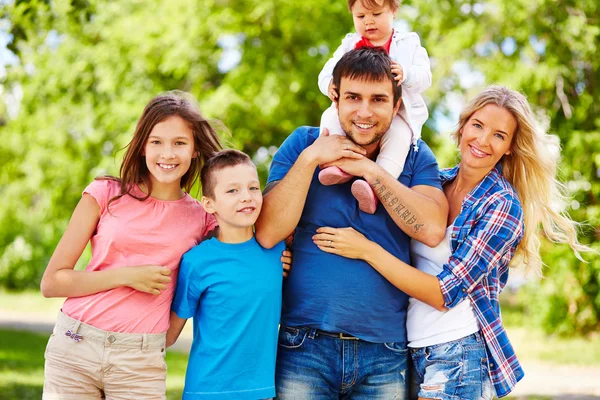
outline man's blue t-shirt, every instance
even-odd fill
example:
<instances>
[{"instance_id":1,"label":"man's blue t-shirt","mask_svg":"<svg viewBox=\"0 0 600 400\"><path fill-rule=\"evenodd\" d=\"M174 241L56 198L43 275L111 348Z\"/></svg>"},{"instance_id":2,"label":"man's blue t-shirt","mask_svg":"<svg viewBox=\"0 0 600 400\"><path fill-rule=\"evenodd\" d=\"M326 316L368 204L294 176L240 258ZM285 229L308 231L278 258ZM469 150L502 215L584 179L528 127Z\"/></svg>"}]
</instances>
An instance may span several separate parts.
<instances>
[{"instance_id":1,"label":"man's blue t-shirt","mask_svg":"<svg viewBox=\"0 0 600 400\"><path fill-rule=\"evenodd\" d=\"M285 247L283 242L269 250L261 247L254 238L246 242L238 244L227 244L213 238L203 242L184 254L179 271L178 281L172 309L180 318L194 318L194 335L187 368L183 399L261 399L275 397L274 379L278 330L281 307L282 273L280 257Z\"/></svg>"},{"instance_id":2,"label":"man's blue t-shirt","mask_svg":"<svg viewBox=\"0 0 600 400\"><path fill-rule=\"evenodd\" d=\"M326 186L319 183L317 167L314 173L302 214L296 230L292 247L293 259L292 270L284 285L282 319L281 324L288 326L306 326L332 332L343 332L371 342L406 342L406 313L409 297L391 284L365 261L346 258L321 251L311 239L318 227L352 227L403 261L410 264L409 245L410 238L395 223L380 203L374 215L360 211L356 200L351 193L351 181L345 184ZM399 181L407 187L426 185L441 189L438 166L432 151L424 142L419 141L417 153L411 146ZM305 148L311 145L319 136L319 128L299 127L287 138L275 155L270 170L268 182L282 180Z\"/></svg>"}]
</instances>

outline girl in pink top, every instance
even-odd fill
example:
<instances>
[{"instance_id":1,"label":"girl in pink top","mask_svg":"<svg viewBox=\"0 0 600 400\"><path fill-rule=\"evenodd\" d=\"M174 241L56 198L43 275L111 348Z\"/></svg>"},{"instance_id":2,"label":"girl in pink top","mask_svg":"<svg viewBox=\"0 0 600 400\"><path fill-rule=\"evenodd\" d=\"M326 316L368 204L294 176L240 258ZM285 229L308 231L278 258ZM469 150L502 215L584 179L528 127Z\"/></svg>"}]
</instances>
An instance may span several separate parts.
<instances>
[{"instance_id":1,"label":"girl in pink top","mask_svg":"<svg viewBox=\"0 0 600 400\"><path fill-rule=\"evenodd\" d=\"M156 97L146 106L127 149L120 171L120 178L97 178L85 189L68 226L47 267L41 282L42 294L46 297L67 297L46 350L44 399L83 399L104 397L108 399L164 399L166 374L165 353L165 334L169 326L170 306L181 256L198 243L216 226L216 222L188 192L197 180L204 161L222 148L219 138L208 122L201 116L194 99L181 93L170 92ZM73 270L75 265L90 240L92 249L92 259L84 271Z\"/></svg>"}]
</instances>

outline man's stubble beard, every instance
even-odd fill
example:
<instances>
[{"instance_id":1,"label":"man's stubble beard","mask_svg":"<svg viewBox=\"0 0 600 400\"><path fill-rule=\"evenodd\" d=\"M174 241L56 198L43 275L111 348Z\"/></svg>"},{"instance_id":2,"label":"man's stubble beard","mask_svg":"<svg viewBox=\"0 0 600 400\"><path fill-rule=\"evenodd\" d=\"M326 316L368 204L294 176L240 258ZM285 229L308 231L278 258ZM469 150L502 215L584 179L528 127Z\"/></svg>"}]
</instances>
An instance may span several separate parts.
<instances>
[{"instance_id":1,"label":"man's stubble beard","mask_svg":"<svg viewBox=\"0 0 600 400\"><path fill-rule=\"evenodd\" d=\"M340 124L344 132L349 139L356 144L360 146L368 146L376 143L380 141L383 136L389 129L393 120L394 114L389 120L386 129L375 132L372 140L367 143L360 143L356 141L352 134L352 128L353 124L351 120L349 123L349 126L340 120ZM338 116L339 119L339 113Z\"/></svg>"}]
</instances>

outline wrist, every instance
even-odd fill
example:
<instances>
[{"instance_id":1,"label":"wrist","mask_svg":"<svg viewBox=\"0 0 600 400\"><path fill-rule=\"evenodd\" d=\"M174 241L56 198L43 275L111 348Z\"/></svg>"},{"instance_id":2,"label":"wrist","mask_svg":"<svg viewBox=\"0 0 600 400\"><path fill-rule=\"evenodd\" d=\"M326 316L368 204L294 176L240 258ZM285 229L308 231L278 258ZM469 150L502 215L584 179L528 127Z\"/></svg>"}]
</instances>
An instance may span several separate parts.
<instances>
[{"instance_id":1,"label":"wrist","mask_svg":"<svg viewBox=\"0 0 600 400\"><path fill-rule=\"evenodd\" d=\"M317 158L313 153L312 149L312 145L311 145L301 152L300 156L298 157L298 161L300 161L301 165L302 165L310 169L311 172L320 164L318 159Z\"/></svg>"},{"instance_id":2,"label":"wrist","mask_svg":"<svg viewBox=\"0 0 600 400\"><path fill-rule=\"evenodd\" d=\"M131 268L129 267L122 267L114 269L115 275L115 287L124 287L129 286L132 284L131 273L130 275Z\"/></svg>"},{"instance_id":3,"label":"wrist","mask_svg":"<svg viewBox=\"0 0 600 400\"><path fill-rule=\"evenodd\" d=\"M371 265L374 265L380 246L375 242L371 241L369 241L365 250L367 250L363 253L365 254L364 261Z\"/></svg>"},{"instance_id":4,"label":"wrist","mask_svg":"<svg viewBox=\"0 0 600 400\"><path fill-rule=\"evenodd\" d=\"M375 186L375 185L379 179L380 180L382 170L377 163L373 162L369 164L369 165L363 172L363 177L371 187Z\"/></svg>"}]
</instances>

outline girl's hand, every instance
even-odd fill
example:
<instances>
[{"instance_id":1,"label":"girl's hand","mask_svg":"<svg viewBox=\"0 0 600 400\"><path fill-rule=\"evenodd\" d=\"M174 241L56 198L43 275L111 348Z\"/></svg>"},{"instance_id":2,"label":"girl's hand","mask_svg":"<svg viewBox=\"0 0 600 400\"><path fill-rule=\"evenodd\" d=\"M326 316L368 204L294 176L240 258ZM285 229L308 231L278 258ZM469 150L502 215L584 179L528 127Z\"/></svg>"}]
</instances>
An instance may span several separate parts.
<instances>
[{"instance_id":1,"label":"girl's hand","mask_svg":"<svg viewBox=\"0 0 600 400\"><path fill-rule=\"evenodd\" d=\"M399 87L402 83L404 79L403 70L399 63L392 61L392 65L391 70L392 74L396 77L394 78L397 82L397 84Z\"/></svg>"},{"instance_id":2,"label":"girl's hand","mask_svg":"<svg viewBox=\"0 0 600 400\"><path fill-rule=\"evenodd\" d=\"M171 281L170 275L173 273L170 269L164 266L152 265L143 265L145 266L124 267L122 269L125 274L126 287L127 286L139 291L155 295L159 295L163 291Z\"/></svg>"},{"instance_id":3,"label":"girl's hand","mask_svg":"<svg viewBox=\"0 0 600 400\"><path fill-rule=\"evenodd\" d=\"M328 86L328 97L332 100L330 101L334 102L337 100L338 96L337 90L335 86L333 85L333 81L330 81L330 82Z\"/></svg>"},{"instance_id":4,"label":"girl's hand","mask_svg":"<svg viewBox=\"0 0 600 400\"><path fill-rule=\"evenodd\" d=\"M282 252L282 255L280 259L282 263L283 271L283 278L287 278L291 269L292 259L292 252L287 249Z\"/></svg>"},{"instance_id":5,"label":"girl's hand","mask_svg":"<svg viewBox=\"0 0 600 400\"><path fill-rule=\"evenodd\" d=\"M334 254L353 259L364 259L369 252L371 247L374 243L351 227L345 228L338 228L322 227L317 229L317 233L312 238L314 243L323 251Z\"/></svg>"},{"instance_id":6,"label":"girl's hand","mask_svg":"<svg viewBox=\"0 0 600 400\"><path fill-rule=\"evenodd\" d=\"M295 229L285 240L286 249L282 253L280 260L282 262L283 272L283 278L287 278L291 269L292 257L292 252L289 250L292 245L295 233Z\"/></svg>"}]
</instances>

